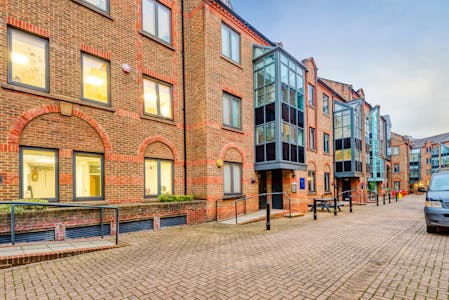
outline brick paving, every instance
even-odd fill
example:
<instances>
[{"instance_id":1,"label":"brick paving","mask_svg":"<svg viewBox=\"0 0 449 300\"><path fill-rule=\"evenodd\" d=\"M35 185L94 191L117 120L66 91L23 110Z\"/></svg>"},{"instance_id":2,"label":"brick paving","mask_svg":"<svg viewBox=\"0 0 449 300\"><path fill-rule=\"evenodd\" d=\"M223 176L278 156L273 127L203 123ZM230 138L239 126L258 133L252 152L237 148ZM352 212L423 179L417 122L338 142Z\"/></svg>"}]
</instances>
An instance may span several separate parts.
<instances>
[{"instance_id":1,"label":"brick paving","mask_svg":"<svg viewBox=\"0 0 449 300\"><path fill-rule=\"evenodd\" d=\"M0 271L0 294L7 299L235 299L448 299L449 265L449 237L447 233L430 235L426 233L423 217L423 197L410 196L400 202L378 207L372 204L365 206L355 206L353 215L345 211L335 218L332 214L320 213L317 221L313 221L311 213L304 217L291 219L283 218L273 220L271 232L264 231L264 222L239 226L218 224L209 224L151 232L129 234L121 236L130 246L14 268Z\"/></svg>"}]
</instances>

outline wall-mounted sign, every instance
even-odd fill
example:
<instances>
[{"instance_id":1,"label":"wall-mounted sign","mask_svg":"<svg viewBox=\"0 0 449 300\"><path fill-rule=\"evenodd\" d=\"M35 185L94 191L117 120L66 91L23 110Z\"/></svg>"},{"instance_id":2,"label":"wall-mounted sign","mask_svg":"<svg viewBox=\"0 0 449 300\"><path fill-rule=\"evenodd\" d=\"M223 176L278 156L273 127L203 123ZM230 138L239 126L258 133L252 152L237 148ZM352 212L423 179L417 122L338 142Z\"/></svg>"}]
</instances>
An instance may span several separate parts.
<instances>
[{"instance_id":1,"label":"wall-mounted sign","mask_svg":"<svg viewBox=\"0 0 449 300\"><path fill-rule=\"evenodd\" d=\"M305 178L300 178L300 189L303 190L305 189Z\"/></svg>"}]
</instances>

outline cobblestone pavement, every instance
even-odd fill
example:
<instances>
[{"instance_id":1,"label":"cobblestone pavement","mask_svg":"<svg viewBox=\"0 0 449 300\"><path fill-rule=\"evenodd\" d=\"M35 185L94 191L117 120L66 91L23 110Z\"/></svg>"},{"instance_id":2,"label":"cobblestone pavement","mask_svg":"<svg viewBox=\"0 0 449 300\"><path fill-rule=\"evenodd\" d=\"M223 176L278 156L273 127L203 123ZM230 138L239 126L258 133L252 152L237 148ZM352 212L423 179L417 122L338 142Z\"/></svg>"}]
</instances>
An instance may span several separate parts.
<instances>
[{"instance_id":1,"label":"cobblestone pavement","mask_svg":"<svg viewBox=\"0 0 449 300\"><path fill-rule=\"evenodd\" d=\"M350 214L346 210L335 218L332 214L320 213L317 221L313 221L311 213L301 218L290 219L284 218L273 220L271 232L265 232L263 222L237 226L233 225L209 224L151 232L129 234L121 236L130 246L0 271L0 293L6 299L165 299L345 299L448 299L449 265L449 237L448 233L426 234L423 216L423 197L410 196L399 202L377 207L372 204L354 207L354 213Z\"/></svg>"}]
</instances>

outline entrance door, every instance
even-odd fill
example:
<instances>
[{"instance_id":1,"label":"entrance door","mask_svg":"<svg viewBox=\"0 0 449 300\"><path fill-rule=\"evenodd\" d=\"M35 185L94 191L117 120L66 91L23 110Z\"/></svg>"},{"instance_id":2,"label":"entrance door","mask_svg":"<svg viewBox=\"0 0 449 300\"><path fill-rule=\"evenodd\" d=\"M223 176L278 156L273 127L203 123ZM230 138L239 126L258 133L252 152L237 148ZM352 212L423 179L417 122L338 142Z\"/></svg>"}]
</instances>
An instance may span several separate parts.
<instances>
[{"instance_id":1,"label":"entrance door","mask_svg":"<svg viewBox=\"0 0 449 300\"><path fill-rule=\"evenodd\" d=\"M267 192L266 175L266 171L259 171L259 194L262 194ZM266 208L267 200L267 196L259 196L259 209L264 209Z\"/></svg>"},{"instance_id":2,"label":"entrance door","mask_svg":"<svg viewBox=\"0 0 449 300\"><path fill-rule=\"evenodd\" d=\"M272 170L272 191L275 192L283 192L282 181L282 170ZM272 208L275 209L283 209L283 196L284 195L281 194L277 195L273 195L272 198Z\"/></svg>"},{"instance_id":3,"label":"entrance door","mask_svg":"<svg viewBox=\"0 0 449 300\"><path fill-rule=\"evenodd\" d=\"M348 191L352 190L351 189L351 181L349 180L343 179L343 184L342 186L343 192ZM343 195L344 199L344 200L349 201L349 197L350 197L349 193L347 193Z\"/></svg>"}]
</instances>

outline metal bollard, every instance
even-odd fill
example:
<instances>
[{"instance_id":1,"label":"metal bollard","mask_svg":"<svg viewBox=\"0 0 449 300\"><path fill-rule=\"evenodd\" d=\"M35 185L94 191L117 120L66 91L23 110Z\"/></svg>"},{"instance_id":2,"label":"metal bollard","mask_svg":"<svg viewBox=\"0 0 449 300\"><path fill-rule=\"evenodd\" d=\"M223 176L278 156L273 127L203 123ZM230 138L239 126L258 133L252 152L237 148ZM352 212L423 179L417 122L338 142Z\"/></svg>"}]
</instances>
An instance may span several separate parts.
<instances>
[{"instance_id":1,"label":"metal bollard","mask_svg":"<svg viewBox=\"0 0 449 300\"><path fill-rule=\"evenodd\" d=\"M390 204L391 202L391 191L388 195L389 201Z\"/></svg>"},{"instance_id":2,"label":"metal bollard","mask_svg":"<svg viewBox=\"0 0 449 300\"><path fill-rule=\"evenodd\" d=\"M376 196L376 205L379 206L379 197L377 193Z\"/></svg>"},{"instance_id":3,"label":"metal bollard","mask_svg":"<svg viewBox=\"0 0 449 300\"><path fill-rule=\"evenodd\" d=\"M266 230L269 231L271 226L270 221L270 204L271 203L267 202L267 210L266 225Z\"/></svg>"},{"instance_id":4,"label":"metal bollard","mask_svg":"<svg viewBox=\"0 0 449 300\"><path fill-rule=\"evenodd\" d=\"M395 196L396 202L398 202L398 193L396 191Z\"/></svg>"},{"instance_id":5,"label":"metal bollard","mask_svg":"<svg viewBox=\"0 0 449 300\"><path fill-rule=\"evenodd\" d=\"M385 194L383 194L383 205L385 205L386 201L385 203L386 199Z\"/></svg>"},{"instance_id":6,"label":"metal bollard","mask_svg":"<svg viewBox=\"0 0 449 300\"><path fill-rule=\"evenodd\" d=\"M351 214L353 212L352 205L352 196L350 195L349 199L350 209Z\"/></svg>"},{"instance_id":7,"label":"metal bollard","mask_svg":"<svg viewBox=\"0 0 449 300\"><path fill-rule=\"evenodd\" d=\"M313 212L314 220L317 220L317 214L316 201L317 200L313 199Z\"/></svg>"},{"instance_id":8,"label":"metal bollard","mask_svg":"<svg viewBox=\"0 0 449 300\"><path fill-rule=\"evenodd\" d=\"M338 198L334 197L334 216L338 215L337 214L337 199Z\"/></svg>"}]
</instances>

